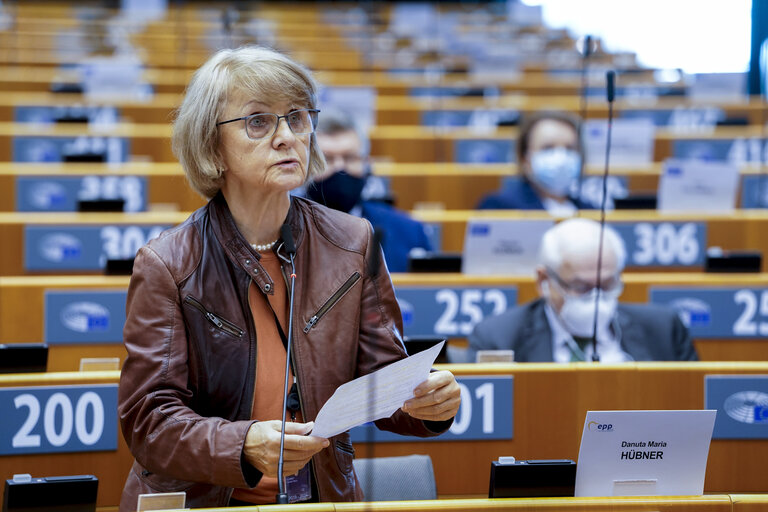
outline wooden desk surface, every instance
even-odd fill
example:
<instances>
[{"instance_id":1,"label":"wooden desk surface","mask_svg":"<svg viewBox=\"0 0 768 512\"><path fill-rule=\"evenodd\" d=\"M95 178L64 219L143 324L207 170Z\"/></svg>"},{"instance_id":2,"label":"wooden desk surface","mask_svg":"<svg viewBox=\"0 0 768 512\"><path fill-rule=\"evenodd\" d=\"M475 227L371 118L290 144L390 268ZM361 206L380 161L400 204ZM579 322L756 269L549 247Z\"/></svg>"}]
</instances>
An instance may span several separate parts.
<instances>
[{"instance_id":1,"label":"wooden desk surface","mask_svg":"<svg viewBox=\"0 0 768 512\"><path fill-rule=\"evenodd\" d=\"M564 510L576 512L599 511L631 512L650 511L664 512L687 511L712 511L733 512L764 511L768 506L768 495L763 494L749 495L722 495L663 497L560 498L472 499L442 499L435 501L415 501L381 502L303 504L253 506L237 510L260 512L395 512L445 511L456 512L495 511L527 512L532 511L557 511ZM231 508L212 508L199 510L210 512L229 512Z\"/></svg>"},{"instance_id":2,"label":"wooden desk surface","mask_svg":"<svg viewBox=\"0 0 768 512\"><path fill-rule=\"evenodd\" d=\"M357 457L397 456L418 453L430 455L433 462L439 495L475 496L487 494L491 461L502 455L513 455L521 459L564 458L577 459L584 418L587 410L656 409L700 409L704 403L704 376L714 374L763 375L768 373L768 363L628 363L621 365L594 365L590 363L554 364L532 363L526 365L514 364L438 366L452 371L458 376L514 376L513 415L514 439L487 441L427 441L378 443L373 445L356 444ZM132 458L120 436L118 451L68 454L0 457L0 478L9 478L14 473L26 472L35 475L78 474L91 473L100 478L98 506L116 505ZM763 462L768 454L768 440L713 440L710 448L705 484L705 493L737 492L742 493L768 492ZM0 375L0 387L110 383L118 382L118 372ZM644 506L636 510L649 510Z\"/></svg>"}]
</instances>

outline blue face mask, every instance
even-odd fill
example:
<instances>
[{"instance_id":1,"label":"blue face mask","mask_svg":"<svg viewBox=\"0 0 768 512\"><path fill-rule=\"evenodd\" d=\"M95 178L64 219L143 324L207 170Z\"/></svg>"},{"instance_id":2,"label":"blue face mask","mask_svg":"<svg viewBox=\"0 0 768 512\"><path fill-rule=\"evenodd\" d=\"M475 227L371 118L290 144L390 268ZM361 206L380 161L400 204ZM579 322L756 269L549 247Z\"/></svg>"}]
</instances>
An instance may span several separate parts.
<instances>
[{"instance_id":1,"label":"blue face mask","mask_svg":"<svg viewBox=\"0 0 768 512\"><path fill-rule=\"evenodd\" d=\"M312 183L307 187L307 197L312 200L331 208L348 213L360 200L362 191L366 183L367 175L360 177L353 176L349 174L344 170L340 170L323 180Z\"/></svg>"},{"instance_id":2,"label":"blue face mask","mask_svg":"<svg viewBox=\"0 0 768 512\"><path fill-rule=\"evenodd\" d=\"M533 174L533 180L540 186L553 195L562 197L567 196L578 177L581 167L581 158L578 152L563 148L555 148L538 151L531 156L531 167Z\"/></svg>"}]
</instances>

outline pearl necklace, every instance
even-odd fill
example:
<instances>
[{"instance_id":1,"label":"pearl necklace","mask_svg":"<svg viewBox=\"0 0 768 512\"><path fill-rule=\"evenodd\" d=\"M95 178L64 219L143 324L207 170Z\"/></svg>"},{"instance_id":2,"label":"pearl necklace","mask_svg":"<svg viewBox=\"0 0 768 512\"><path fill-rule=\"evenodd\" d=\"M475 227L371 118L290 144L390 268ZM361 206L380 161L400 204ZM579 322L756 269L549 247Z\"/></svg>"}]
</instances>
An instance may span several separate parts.
<instances>
[{"instance_id":1,"label":"pearl necklace","mask_svg":"<svg viewBox=\"0 0 768 512\"><path fill-rule=\"evenodd\" d=\"M255 250L259 252L262 252L270 250L278 241L280 239L277 239L269 243L263 244L251 244L251 247Z\"/></svg>"}]
</instances>

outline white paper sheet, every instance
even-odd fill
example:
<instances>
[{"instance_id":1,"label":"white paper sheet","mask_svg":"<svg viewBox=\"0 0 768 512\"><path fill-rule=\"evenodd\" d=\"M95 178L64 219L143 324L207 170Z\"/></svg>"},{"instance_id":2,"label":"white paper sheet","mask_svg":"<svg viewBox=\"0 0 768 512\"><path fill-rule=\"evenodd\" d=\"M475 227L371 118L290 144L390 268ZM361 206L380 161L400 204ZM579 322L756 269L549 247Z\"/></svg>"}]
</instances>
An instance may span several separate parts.
<instances>
[{"instance_id":1,"label":"white paper sheet","mask_svg":"<svg viewBox=\"0 0 768 512\"><path fill-rule=\"evenodd\" d=\"M445 342L444 341L426 350L391 364L372 373L341 385L321 408L314 422L314 428L310 435L328 438L365 423L390 416L400 408L405 401L413 397L413 391L416 386L426 380L433 364Z\"/></svg>"}]
</instances>

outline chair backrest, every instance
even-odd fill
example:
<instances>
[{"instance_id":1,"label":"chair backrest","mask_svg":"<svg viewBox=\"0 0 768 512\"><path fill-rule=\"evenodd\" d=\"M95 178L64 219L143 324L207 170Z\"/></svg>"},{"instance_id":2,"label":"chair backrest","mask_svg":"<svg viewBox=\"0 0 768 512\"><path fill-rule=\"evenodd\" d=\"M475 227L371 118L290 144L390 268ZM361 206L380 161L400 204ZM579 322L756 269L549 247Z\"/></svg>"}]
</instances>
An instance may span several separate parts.
<instances>
[{"instance_id":1,"label":"chair backrest","mask_svg":"<svg viewBox=\"0 0 768 512\"><path fill-rule=\"evenodd\" d=\"M431 458L427 455L412 455L408 456L372 458L373 459L354 459L354 467L365 496L365 501L388 501L437 499L437 491Z\"/></svg>"}]
</instances>

